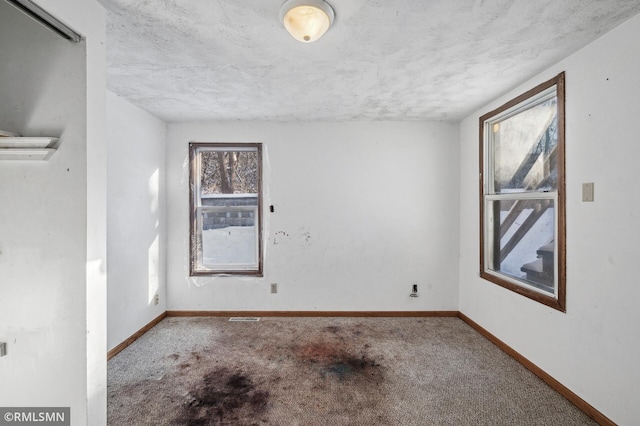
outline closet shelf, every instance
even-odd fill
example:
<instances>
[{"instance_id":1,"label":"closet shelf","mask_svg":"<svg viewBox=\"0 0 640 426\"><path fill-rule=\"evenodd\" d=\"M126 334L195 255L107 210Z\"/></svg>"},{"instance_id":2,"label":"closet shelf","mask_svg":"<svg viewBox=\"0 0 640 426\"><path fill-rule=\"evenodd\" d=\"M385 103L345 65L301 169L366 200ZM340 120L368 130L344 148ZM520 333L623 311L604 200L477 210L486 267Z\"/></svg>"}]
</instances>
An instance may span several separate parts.
<instances>
[{"instance_id":1,"label":"closet shelf","mask_svg":"<svg viewBox=\"0 0 640 426\"><path fill-rule=\"evenodd\" d=\"M59 138L45 137L0 137L0 160L35 160L46 161L54 154L56 149L52 147L58 142Z\"/></svg>"}]
</instances>

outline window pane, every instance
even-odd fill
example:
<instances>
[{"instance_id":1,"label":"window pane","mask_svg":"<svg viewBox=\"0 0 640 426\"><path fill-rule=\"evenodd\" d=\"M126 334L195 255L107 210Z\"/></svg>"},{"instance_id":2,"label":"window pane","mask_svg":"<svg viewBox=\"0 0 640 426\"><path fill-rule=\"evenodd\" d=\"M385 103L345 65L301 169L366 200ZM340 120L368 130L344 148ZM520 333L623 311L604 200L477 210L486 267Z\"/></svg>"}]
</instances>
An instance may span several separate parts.
<instances>
[{"instance_id":1,"label":"window pane","mask_svg":"<svg viewBox=\"0 0 640 426\"><path fill-rule=\"evenodd\" d=\"M247 151L231 151L203 150L200 152L201 158L201 181L200 185L202 195L214 194L257 193L258 189L258 155L257 150Z\"/></svg>"},{"instance_id":2,"label":"window pane","mask_svg":"<svg viewBox=\"0 0 640 426\"><path fill-rule=\"evenodd\" d=\"M253 206L239 207L203 208L201 217L202 225L202 266L208 269L214 269L222 265L244 266L256 265L257 259L256 244L257 240L256 225L255 219L257 215L257 198L252 196ZM216 202L223 202L228 200L215 199Z\"/></svg>"},{"instance_id":3,"label":"window pane","mask_svg":"<svg viewBox=\"0 0 640 426\"><path fill-rule=\"evenodd\" d=\"M557 160L556 151L558 135L557 128L557 102L555 97L503 120L491 123L490 131L493 142L494 168L494 187L495 193L502 193L557 189Z\"/></svg>"},{"instance_id":4,"label":"window pane","mask_svg":"<svg viewBox=\"0 0 640 426\"><path fill-rule=\"evenodd\" d=\"M555 250L554 246L555 234L554 202L550 199L529 199L525 200L508 200L492 201L488 203L488 211L490 218L488 235L490 248L488 263L490 269L497 273L525 282L541 290L553 294L555 277L554 269L555 261Z\"/></svg>"}]
</instances>

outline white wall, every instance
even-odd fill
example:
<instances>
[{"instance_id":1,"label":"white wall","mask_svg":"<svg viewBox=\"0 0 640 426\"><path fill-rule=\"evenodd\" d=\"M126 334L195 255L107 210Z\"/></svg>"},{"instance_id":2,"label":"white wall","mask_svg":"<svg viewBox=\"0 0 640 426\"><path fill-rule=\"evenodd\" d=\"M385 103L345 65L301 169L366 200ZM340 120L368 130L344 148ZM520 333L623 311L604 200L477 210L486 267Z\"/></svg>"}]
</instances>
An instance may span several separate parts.
<instances>
[{"instance_id":1,"label":"white wall","mask_svg":"<svg viewBox=\"0 0 640 426\"><path fill-rule=\"evenodd\" d=\"M115 347L166 310L165 209L165 155L166 127L165 123L109 91L107 101L108 173L108 201L107 205L108 219L108 349ZM154 295L160 296L158 305L154 304Z\"/></svg>"},{"instance_id":2,"label":"white wall","mask_svg":"<svg viewBox=\"0 0 640 426\"><path fill-rule=\"evenodd\" d=\"M168 128L167 161L168 231L168 310L303 310L307 311L360 310L458 310L457 276L458 138L457 126L452 124L364 122L356 123L258 123L237 122L170 124ZM189 205L187 149L189 141L230 142L264 142L265 181L265 278L244 278L189 279L188 275ZM420 298L409 298L412 283L419 283ZM278 283L278 294L270 294L269 283ZM269 213L269 204L275 205L275 213Z\"/></svg>"},{"instance_id":3,"label":"white wall","mask_svg":"<svg viewBox=\"0 0 640 426\"><path fill-rule=\"evenodd\" d=\"M640 159L640 142L637 123L640 112L640 15L624 24L515 90L471 115L460 124L460 248L460 310L547 372L618 424L637 424L640 413L638 397L640 350L640 310L637 305L640 295L638 259L640 252L640 194L634 185ZM478 215L478 117L562 71L566 72L567 259L567 314L551 309L479 278ZM581 203L581 186L583 182L595 182L595 203Z\"/></svg>"},{"instance_id":4,"label":"white wall","mask_svg":"<svg viewBox=\"0 0 640 426\"><path fill-rule=\"evenodd\" d=\"M106 164L100 154L105 145L101 136L104 119L104 12L95 1L77 0L54 1L40 0L39 4L87 36L83 44L70 44L2 3L0 47L3 57L0 73L0 128L28 135L62 136L58 152L47 163L4 162L0 168L0 284L3 288L0 303L0 341L8 341L8 355L0 359L0 400L3 406L70 406L72 424L104 423L105 379L104 342L106 322L100 316L107 301L98 297L103 288L103 268L106 221L99 208L106 196L106 190L100 188ZM87 299L96 293L98 301L87 310ZM91 260L96 267L90 273Z\"/></svg>"},{"instance_id":5,"label":"white wall","mask_svg":"<svg viewBox=\"0 0 640 426\"><path fill-rule=\"evenodd\" d=\"M0 400L3 406L73 406L81 417L86 403L83 396L86 381L85 304L86 175L86 150L84 139L86 125L85 100L85 47L67 42L25 17L4 1L0 6L0 49L4 58L0 73L1 100L0 109L0 128L26 135L61 136L60 149L48 162L3 162L0 166L0 279L2 290L0 317L0 340L8 343L8 355L0 359L0 374L3 384L0 388Z\"/></svg>"}]
</instances>

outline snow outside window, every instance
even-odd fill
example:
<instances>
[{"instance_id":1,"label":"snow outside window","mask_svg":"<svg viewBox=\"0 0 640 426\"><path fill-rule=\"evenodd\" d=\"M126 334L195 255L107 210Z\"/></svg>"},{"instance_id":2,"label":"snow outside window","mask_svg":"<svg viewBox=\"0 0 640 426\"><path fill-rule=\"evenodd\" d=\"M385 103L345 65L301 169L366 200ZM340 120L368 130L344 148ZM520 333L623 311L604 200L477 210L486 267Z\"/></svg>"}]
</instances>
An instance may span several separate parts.
<instances>
[{"instance_id":1,"label":"snow outside window","mask_svg":"<svg viewBox=\"0 0 640 426\"><path fill-rule=\"evenodd\" d=\"M553 79L544 83L480 118L481 180L481 276L490 281L560 310L565 311L564 162L564 72Z\"/></svg>"},{"instance_id":2,"label":"snow outside window","mask_svg":"<svg viewBox=\"0 0 640 426\"><path fill-rule=\"evenodd\" d=\"M261 144L190 143L190 181L191 203L190 237L191 275L235 274L262 275L261 219Z\"/></svg>"}]
</instances>

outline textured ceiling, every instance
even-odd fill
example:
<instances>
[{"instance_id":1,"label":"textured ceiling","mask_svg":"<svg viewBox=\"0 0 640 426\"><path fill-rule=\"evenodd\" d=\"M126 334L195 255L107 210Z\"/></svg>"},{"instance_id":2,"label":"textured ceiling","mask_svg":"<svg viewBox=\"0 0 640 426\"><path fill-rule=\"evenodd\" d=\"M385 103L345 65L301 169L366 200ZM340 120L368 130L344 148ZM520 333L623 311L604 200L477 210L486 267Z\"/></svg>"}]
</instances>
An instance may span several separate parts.
<instances>
[{"instance_id":1,"label":"textured ceiling","mask_svg":"<svg viewBox=\"0 0 640 426\"><path fill-rule=\"evenodd\" d=\"M280 0L100 0L108 10L107 51L109 89L166 121L215 120L275 120L298 121L388 120L457 121L473 110L504 93L640 12L639 0L332 0L337 18L325 36L315 43L305 44L295 41L278 20Z\"/></svg>"}]
</instances>

